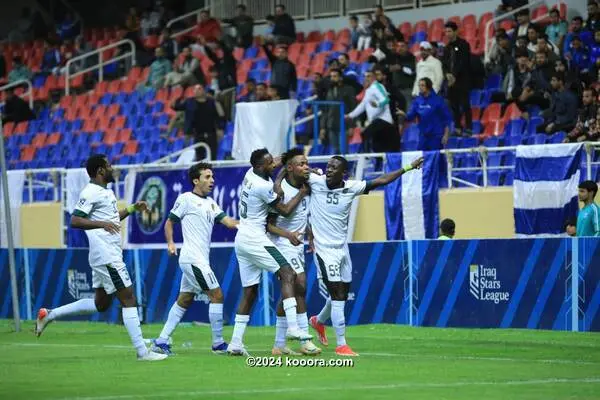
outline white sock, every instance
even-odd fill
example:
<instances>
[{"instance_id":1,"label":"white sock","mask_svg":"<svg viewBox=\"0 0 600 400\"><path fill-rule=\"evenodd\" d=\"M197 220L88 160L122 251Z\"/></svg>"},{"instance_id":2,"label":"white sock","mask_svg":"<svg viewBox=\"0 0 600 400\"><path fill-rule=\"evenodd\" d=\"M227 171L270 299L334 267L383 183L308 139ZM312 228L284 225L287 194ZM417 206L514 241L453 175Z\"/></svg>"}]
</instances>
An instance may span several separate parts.
<instances>
[{"instance_id":1,"label":"white sock","mask_svg":"<svg viewBox=\"0 0 600 400\"><path fill-rule=\"evenodd\" d=\"M331 312L332 306L330 297L328 297L325 304L320 312L317 317L318 322L322 324L324 324L328 321L331 316Z\"/></svg>"},{"instance_id":2,"label":"white sock","mask_svg":"<svg viewBox=\"0 0 600 400\"><path fill-rule=\"evenodd\" d=\"M98 311L96 307L94 299L86 299L81 299L72 303L67 304L57 308L51 310L47 318L52 321L53 320L63 318L68 316L81 315L92 314Z\"/></svg>"},{"instance_id":3,"label":"white sock","mask_svg":"<svg viewBox=\"0 0 600 400\"><path fill-rule=\"evenodd\" d=\"M307 312L303 312L305 313L298 313L297 316L297 320L298 326L300 330L306 333L309 333Z\"/></svg>"},{"instance_id":4,"label":"white sock","mask_svg":"<svg viewBox=\"0 0 600 400\"><path fill-rule=\"evenodd\" d=\"M133 345L136 349L138 356L144 356L148 351L144 342L139 319L137 307L122 307L122 314L123 322L128 332L131 339Z\"/></svg>"},{"instance_id":5,"label":"white sock","mask_svg":"<svg viewBox=\"0 0 600 400\"><path fill-rule=\"evenodd\" d=\"M186 309L180 306L175 302L169 311L168 318L163 328L157 341L159 343L167 343L169 338L173 333L177 326L180 322L186 311Z\"/></svg>"},{"instance_id":6,"label":"white sock","mask_svg":"<svg viewBox=\"0 0 600 400\"><path fill-rule=\"evenodd\" d=\"M287 321L288 328L292 330L298 330L296 307L297 305L295 297L291 297L283 300L283 308L285 312Z\"/></svg>"},{"instance_id":7,"label":"white sock","mask_svg":"<svg viewBox=\"0 0 600 400\"><path fill-rule=\"evenodd\" d=\"M337 346L346 345L345 334L345 314L344 316L345 301L331 301L331 313L332 325L335 329L337 340Z\"/></svg>"},{"instance_id":8,"label":"white sock","mask_svg":"<svg viewBox=\"0 0 600 400\"><path fill-rule=\"evenodd\" d=\"M223 304L215 304L211 303L209 306L209 319L211 326L212 331L213 345L218 345L224 343L223 334Z\"/></svg>"},{"instance_id":9,"label":"white sock","mask_svg":"<svg viewBox=\"0 0 600 400\"><path fill-rule=\"evenodd\" d=\"M286 344L286 334L288 326L287 322L287 318L284 316L277 316L276 325L276 329L275 342L274 346L278 348L283 348Z\"/></svg>"},{"instance_id":10,"label":"white sock","mask_svg":"<svg viewBox=\"0 0 600 400\"><path fill-rule=\"evenodd\" d=\"M249 315L244 315L236 314L234 328L231 343L236 346L243 346L243 338L245 330L249 321Z\"/></svg>"}]
</instances>

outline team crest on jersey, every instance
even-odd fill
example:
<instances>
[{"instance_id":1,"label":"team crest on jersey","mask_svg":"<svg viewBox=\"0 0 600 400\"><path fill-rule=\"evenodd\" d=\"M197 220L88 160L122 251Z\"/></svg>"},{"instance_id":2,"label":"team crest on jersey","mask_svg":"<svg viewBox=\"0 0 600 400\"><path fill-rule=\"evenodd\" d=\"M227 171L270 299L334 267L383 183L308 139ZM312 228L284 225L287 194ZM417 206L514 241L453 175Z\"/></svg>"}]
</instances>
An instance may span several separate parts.
<instances>
[{"instance_id":1,"label":"team crest on jersey","mask_svg":"<svg viewBox=\"0 0 600 400\"><path fill-rule=\"evenodd\" d=\"M166 194L167 190L166 185L160 177L151 177L145 181L143 186L138 196L137 201L145 201L147 204L147 209L143 211L136 213L136 219L141 230L146 234L153 234L160 230L164 221L166 214Z\"/></svg>"}]
</instances>

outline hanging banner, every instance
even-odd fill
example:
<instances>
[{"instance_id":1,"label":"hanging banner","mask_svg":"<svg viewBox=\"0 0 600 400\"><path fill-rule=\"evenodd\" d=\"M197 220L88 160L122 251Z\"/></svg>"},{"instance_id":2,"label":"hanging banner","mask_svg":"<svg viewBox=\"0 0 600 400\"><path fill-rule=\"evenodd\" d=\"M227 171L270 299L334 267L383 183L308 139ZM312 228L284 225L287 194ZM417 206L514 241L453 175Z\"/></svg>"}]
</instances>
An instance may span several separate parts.
<instances>
[{"instance_id":1,"label":"hanging banner","mask_svg":"<svg viewBox=\"0 0 600 400\"><path fill-rule=\"evenodd\" d=\"M192 190L192 186L189 181L187 169L166 171L144 172L136 172L132 201L146 201L149 209L137 213L129 218L127 242L134 247L142 247L153 248L167 246L164 234L164 224L175 201L180 194ZM240 189L247 167L225 167L214 169L215 186L211 195L228 216L238 219L238 205ZM216 224L213 232L212 243L234 242L235 231L225 228L222 224ZM174 230L175 243L182 244L182 235L180 227Z\"/></svg>"}]
</instances>

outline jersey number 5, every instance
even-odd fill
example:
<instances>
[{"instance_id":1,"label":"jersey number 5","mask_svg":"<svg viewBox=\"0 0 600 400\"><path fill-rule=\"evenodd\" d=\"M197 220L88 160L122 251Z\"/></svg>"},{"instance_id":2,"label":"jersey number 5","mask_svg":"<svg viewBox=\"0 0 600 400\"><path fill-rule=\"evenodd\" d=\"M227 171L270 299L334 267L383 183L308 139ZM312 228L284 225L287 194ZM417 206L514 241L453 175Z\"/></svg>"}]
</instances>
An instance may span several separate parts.
<instances>
[{"instance_id":1,"label":"jersey number 5","mask_svg":"<svg viewBox=\"0 0 600 400\"><path fill-rule=\"evenodd\" d=\"M332 204L337 205L339 202L339 193L329 192L327 194L327 204Z\"/></svg>"}]
</instances>

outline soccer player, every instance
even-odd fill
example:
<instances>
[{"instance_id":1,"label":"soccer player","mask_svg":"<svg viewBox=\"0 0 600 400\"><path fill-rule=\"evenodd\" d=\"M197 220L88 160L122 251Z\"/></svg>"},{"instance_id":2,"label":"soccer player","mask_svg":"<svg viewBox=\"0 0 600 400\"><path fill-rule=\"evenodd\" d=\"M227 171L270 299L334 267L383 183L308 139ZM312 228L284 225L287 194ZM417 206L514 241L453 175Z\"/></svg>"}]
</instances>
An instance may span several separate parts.
<instances>
[{"instance_id":1,"label":"soccer player","mask_svg":"<svg viewBox=\"0 0 600 400\"><path fill-rule=\"evenodd\" d=\"M164 230L168 246L168 253L173 256L177 255L177 249L173 239L173 227L175 223L181 222L183 235L183 245L179 259L179 265L183 274L178 298L171 308L166 322L160 334L159 338L153 341L153 351L170 355L172 354L169 338L194 300L195 295L204 292L210 300L208 313L212 331L212 351L217 354L225 354L228 345L223 339L223 294L218 281L210 266L209 255L212 230L215 222L220 223L231 229L237 229L238 221L228 217L214 200L207 196L212 192L214 185L214 177L211 165L206 163L198 163L189 168L188 175L194 190L179 195L173 207L165 224Z\"/></svg>"},{"instance_id":2,"label":"soccer player","mask_svg":"<svg viewBox=\"0 0 600 400\"><path fill-rule=\"evenodd\" d=\"M598 185L593 181L588 180L580 183L578 187L578 195L579 201L584 203L584 207L579 211L577 220L576 233L578 237L596 237L600 236L600 207L596 204L594 200L598 190Z\"/></svg>"},{"instance_id":3,"label":"soccer player","mask_svg":"<svg viewBox=\"0 0 600 400\"><path fill-rule=\"evenodd\" d=\"M297 321L295 292L294 288L296 275L290 264L267 236L266 228L269 209L273 209L283 216L289 216L307 194L309 190L306 185L302 186L297 195L292 198L290 202L283 204L281 197L274 193L271 175L276 165L275 161L267 149L259 149L252 152L250 161L252 166L245 175L241 191L239 206L240 222L235 240L235 249L239 264L240 277L243 288L243 294L238 308L231 342L228 347L228 352L233 355L248 355L243 344L243 336L249 320L249 315L258 293L258 287L263 269L278 275L283 299L283 306L288 325L287 338L297 340L310 340L312 336L300 330Z\"/></svg>"},{"instance_id":4,"label":"soccer player","mask_svg":"<svg viewBox=\"0 0 600 400\"><path fill-rule=\"evenodd\" d=\"M311 174L309 181L311 190L309 239L311 246L315 250L318 278L323 280L328 290L330 297L319 314L310 318L310 324L317 331L321 344L328 345L324 323L331 317L337 340L336 354L342 356L358 356L347 344L345 337L345 322L344 309L352 279L352 265L347 245L348 227L348 220L352 203L356 196L367 193L371 190L388 184L399 178L406 172L422 166L423 158L416 159L411 165L384 175L370 181L344 180L344 176L348 168L348 163L346 159L340 156L334 156L328 162L325 176ZM310 238L311 231L315 238Z\"/></svg>"},{"instance_id":5,"label":"soccer player","mask_svg":"<svg viewBox=\"0 0 600 400\"><path fill-rule=\"evenodd\" d=\"M122 319L137 353L138 360L155 361L165 359L166 355L156 353L147 349L143 338L138 315L136 299L132 289L132 283L122 257L120 221L135 212L146 209L146 202L138 202L121 211L117 210L117 201L113 191L107 188L108 183L114 182L112 166L104 154L92 155L86 162L86 170L92 181L82 189L79 200L71 218L71 227L85 230L89 241L89 261L92 271L93 288L95 289L95 299L84 299L53 309L41 308L38 313L35 329L35 334L39 337L51 321L69 316L91 314L105 311L110 307L115 293L122 305Z\"/></svg>"},{"instance_id":6,"label":"soccer player","mask_svg":"<svg viewBox=\"0 0 600 400\"><path fill-rule=\"evenodd\" d=\"M308 319L306 311L306 283L304 247L303 238L307 226L310 197L305 197L292 213L288 216L270 214L267 229L273 242L289 262L296 273L296 279L295 290L297 306L297 319L299 328L308 334ZM284 153L281 159L285 176L278 177L275 184L276 192L279 187L283 194L283 201L288 202L296 196L309 177L310 171L307 159L304 155L303 150L296 148ZM286 338L287 322L281 300L277 307L276 336L274 346L272 350L272 355L300 355L286 346ZM310 340L301 341L301 352L306 355L315 355L320 353L321 349L315 346Z\"/></svg>"}]
</instances>

